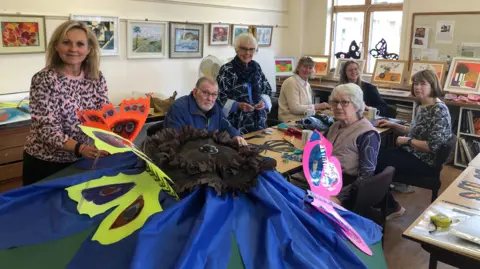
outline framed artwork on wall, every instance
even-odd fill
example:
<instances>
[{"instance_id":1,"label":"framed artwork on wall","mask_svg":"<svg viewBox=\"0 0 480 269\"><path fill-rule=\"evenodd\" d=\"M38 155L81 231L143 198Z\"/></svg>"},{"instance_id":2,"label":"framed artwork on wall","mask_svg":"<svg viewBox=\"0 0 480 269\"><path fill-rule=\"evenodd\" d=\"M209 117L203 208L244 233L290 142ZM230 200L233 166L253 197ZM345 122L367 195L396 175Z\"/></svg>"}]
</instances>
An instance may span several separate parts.
<instances>
[{"instance_id":1,"label":"framed artwork on wall","mask_svg":"<svg viewBox=\"0 0 480 269\"><path fill-rule=\"evenodd\" d=\"M231 29L229 24L215 24L211 23L210 25L209 38L209 45L213 46L214 45L227 45L229 44L230 34L230 29Z\"/></svg>"},{"instance_id":2,"label":"framed artwork on wall","mask_svg":"<svg viewBox=\"0 0 480 269\"><path fill-rule=\"evenodd\" d=\"M127 58L131 59L140 58L164 58L166 55L167 24L166 22L138 21L128 20L127 25Z\"/></svg>"},{"instance_id":3,"label":"framed artwork on wall","mask_svg":"<svg viewBox=\"0 0 480 269\"><path fill-rule=\"evenodd\" d=\"M451 62L450 69L446 81L444 90L449 92L453 92L466 94L473 93L479 93L480 71L480 58L470 58L454 57Z\"/></svg>"},{"instance_id":4,"label":"framed artwork on wall","mask_svg":"<svg viewBox=\"0 0 480 269\"><path fill-rule=\"evenodd\" d=\"M33 53L42 53L46 51L46 36L45 17L43 16L6 15L0 15L0 28L2 40L0 44L0 54L10 54Z\"/></svg>"},{"instance_id":5,"label":"framed artwork on wall","mask_svg":"<svg viewBox=\"0 0 480 269\"><path fill-rule=\"evenodd\" d=\"M376 85L381 86L398 86L403 84L405 69L406 69L407 61L395 60L377 59L375 64L374 71L372 75L372 79L371 82Z\"/></svg>"},{"instance_id":6,"label":"framed artwork on wall","mask_svg":"<svg viewBox=\"0 0 480 269\"><path fill-rule=\"evenodd\" d=\"M412 61L411 64L410 68L410 72L408 80L408 85L412 85L412 81L411 79L413 75L420 71L427 70L431 70L436 74L438 79L439 79L440 85L443 89L443 84L445 76L446 67L447 63L446 62L430 61Z\"/></svg>"},{"instance_id":7,"label":"framed artwork on wall","mask_svg":"<svg viewBox=\"0 0 480 269\"><path fill-rule=\"evenodd\" d=\"M329 73L329 56L327 55L323 55L321 56L310 56L315 63L314 70L314 76L316 77L320 77L327 76Z\"/></svg>"},{"instance_id":8,"label":"framed artwork on wall","mask_svg":"<svg viewBox=\"0 0 480 269\"><path fill-rule=\"evenodd\" d=\"M276 76L292 76L295 68L295 64L296 58L294 57L275 57L275 63L276 73L275 71Z\"/></svg>"},{"instance_id":9,"label":"framed artwork on wall","mask_svg":"<svg viewBox=\"0 0 480 269\"><path fill-rule=\"evenodd\" d=\"M347 59L343 58L336 59L337 63L333 77L335 79L339 80L340 78L340 72L347 61L353 61L357 62L360 68L360 76L362 75L364 70L365 62L363 59L350 59L352 58Z\"/></svg>"},{"instance_id":10,"label":"framed artwork on wall","mask_svg":"<svg viewBox=\"0 0 480 269\"><path fill-rule=\"evenodd\" d=\"M170 58L203 58L203 44L204 26L203 24L183 23L170 22L170 27L169 32L170 36L169 55Z\"/></svg>"},{"instance_id":11,"label":"framed artwork on wall","mask_svg":"<svg viewBox=\"0 0 480 269\"><path fill-rule=\"evenodd\" d=\"M243 33L249 33L249 26L247 25L232 25L232 44L233 44L237 36Z\"/></svg>"},{"instance_id":12,"label":"framed artwork on wall","mask_svg":"<svg viewBox=\"0 0 480 269\"><path fill-rule=\"evenodd\" d=\"M119 55L119 18L117 17L104 16L86 15L71 15L71 19L83 22L89 27L96 36L100 46L102 52L102 56L112 56Z\"/></svg>"},{"instance_id":13,"label":"framed artwork on wall","mask_svg":"<svg viewBox=\"0 0 480 269\"><path fill-rule=\"evenodd\" d=\"M273 26L256 26L256 35L258 46L271 46L273 30Z\"/></svg>"}]
</instances>

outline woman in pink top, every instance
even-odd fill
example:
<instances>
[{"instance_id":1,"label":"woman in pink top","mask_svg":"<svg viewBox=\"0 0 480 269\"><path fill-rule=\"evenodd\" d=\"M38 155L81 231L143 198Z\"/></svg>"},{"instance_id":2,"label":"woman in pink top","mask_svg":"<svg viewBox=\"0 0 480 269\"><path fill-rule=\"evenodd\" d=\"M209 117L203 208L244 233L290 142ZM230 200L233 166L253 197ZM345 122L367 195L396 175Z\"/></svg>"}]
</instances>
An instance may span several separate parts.
<instances>
[{"instance_id":1,"label":"woman in pink top","mask_svg":"<svg viewBox=\"0 0 480 269\"><path fill-rule=\"evenodd\" d=\"M88 144L89 140L78 127L79 121L76 114L77 110L88 109L101 109L102 105L108 102L108 92L105 79L99 69L100 61L100 47L95 36L85 24L75 21L67 21L59 26L54 32L48 45L46 56L46 67L33 76L30 89L31 129L25 147L23 161L23 181L24 185L32 184L66 167L82 157L93 158L97 156L105 156L106 152L101 151Z\"/></svg>"}]
</instances>

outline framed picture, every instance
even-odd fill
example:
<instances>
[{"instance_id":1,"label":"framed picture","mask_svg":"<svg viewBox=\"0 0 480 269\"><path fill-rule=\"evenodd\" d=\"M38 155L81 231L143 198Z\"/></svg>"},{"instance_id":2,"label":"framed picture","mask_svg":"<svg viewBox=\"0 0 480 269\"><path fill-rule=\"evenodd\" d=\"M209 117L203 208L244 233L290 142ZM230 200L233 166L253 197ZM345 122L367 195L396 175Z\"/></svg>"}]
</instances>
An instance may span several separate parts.
<instances>
[{"instance_id":1,"label":"framed picture","mask_svg":"<svg viewBox=\"0 0 480 269\"><path fill-rule=\"evenodd\" d=\"M295 57L275 57L276 76L289 76L293 75L293 72L295 68L295 61L296 61Z\"/></svg>"},{"instance_id":2,"label":"framed picture","mask_svg":"<svg viewBox=\"0 0 480 269\"><path fill-rule=\"evenodd\" d=\"M467 94L470 93L479 93L480 67L480 58L468 58L454 57L451 62L450 69L446 81L444 91L454 92Z\"/></svg>"},{"instance_id":3,"label":"framed picture","mask_svg":"<svg viewBox=\"0 0 480 269\"><path fill-rule=\"evenodd\" d=\"M363 73L365 62L363 59L351 59L339 58L341 59L336 59L337 63L333 77L335 79L340 79L340 72L343 68L345 63L348 61L354 61L359 64L360 70L360 77Z\"/></svg>"},{"instance_id":4,"label":"framed picture","mask_svg":"<svg viewBox=\"0 0 480 269\"><path fill-rule=\"evenodd\" d=\"M169 31L170 37L169 41L170 43L169 50L169 54L170 58L203 58L203 44L204 26L203 24L181 23L170 22L170 27Z\"/></svg>"},{"instance_id":5,"label":"framed picture","mask_svg":"<svg viewBox=\"0 0 480 269\"><path fill-rule=\"evenodd\" d=\"M211 22L210 26L209 45L227 45L229 44L230 34L230 25L228 24L212 24Z\"/></svg>"},{"instance_id":6,"label":"framed picture","mask_svg":"<svg viewBox=\"0 0 480 269\"><path fill-rule=\"evenodd\" d=\"M6 125L19 122L31 120L29 101L29 91L25 92L0 94L0 126Z\"/></svg>"},{"instance_id":7,"label":"framed picture","mask_svg":"<svg viewBox=\"0 0 480 269\"><path fill-rule=\"evenodd\" d=\"M0 54L10 54L33 53L42 53L46 51L47 44L46 37L45 17L43 16L6 15L0 15L0 26L2 41L0 44Z\"/></svg>"},{"instance_id":8,"label":"framed picture","mask_svg":"<svg viewBox=\"0 0 480 269\"><path fill-rule=\"evenodd\" d=\"M273 30L273 26L256 26L256 35L258 46L271 46Z\"/></svg>"},{"instance_id":9,"label":"framed picture","mask_svg":"<svg viewBox=\"0 0 480 269\"><path fill-rule=\"evenodd\" d=\"M408 80L408 84L412 86L412 81L411 79L413 75L420 71L427 70L431 70L436 74L438 79L439 79L440 85L443 89L443 84L445 76L446 62L430 61L412 61L411 64L410 68L410 72Z\"/></svg>"},{"instance_id":10,"label":"framed picture","mask_svg":"<svg viewBox=\"0 0 480 269\"><path fill-rule=\"evenodd\" d=\"M84 22L92 31L96 36L102 51L102 56L112 56L119 55L119 18L117 17L100 16L90 15L72 15L70 19Z\"/></svg>"},{"instance_id":11,"label":"framed picture","mask_svg":"<svg viewBox=\"0 0 480 269\"><path fill-rule=\"evenodd\" d=\"M127 58L131 59L140 58L164 58L166 55L167 24L166 22L137 21L128 20L127 25Z\"/></svg>"},{"instance_id":12,"label":"framed picture","mask_svg":"<svg viewBox=\"0 0 480 269\"><path fill-rule=\"evenodd\" d=\"M426 49L428 48L429 28L425 26L416 26L412 43L412 48L417 48Z\"/></svg>"},{"instance_id":13,"label":"framed picture","mask_svg":"<svg viewBox=\"0 0 480 269\"><path fill-rule=\"evenodd\" d=\"M234 43L237 36L243 33L249 33L249 26L247 25L232 25L232 44Z\"/></svg>"},{"instance_id":14,"label":"framed picture","mask_svg":"<svg viewBox=\"0 0 480 269\"><path fill-rule=\"evenodd\" d=\"M404 75L406 66L408 61L395 60L377 59L375 64L374 71L372 77L372 83L378 85L384 86L401 85L403 84Z\"/></svg>"},{"instance_id":15,"label":"framed picture","mask_svg":"<svg viewBox=\"0 0 480 269\"><path fill-rule=\"evenodd\" d=\"M329 72L329 56L327 55L324 55L320 56L308 56L312 58L315 63L314 70L314 76L317 77L327 76Z\"/></svg>"}]
</instances>

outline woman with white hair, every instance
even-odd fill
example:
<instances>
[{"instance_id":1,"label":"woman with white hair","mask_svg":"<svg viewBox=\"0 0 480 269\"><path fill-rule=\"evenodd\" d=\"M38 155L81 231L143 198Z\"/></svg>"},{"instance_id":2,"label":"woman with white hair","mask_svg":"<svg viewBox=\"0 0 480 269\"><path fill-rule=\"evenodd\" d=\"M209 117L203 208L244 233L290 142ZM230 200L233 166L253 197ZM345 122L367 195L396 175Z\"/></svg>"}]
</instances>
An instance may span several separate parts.
<instances>
[{"instance_id":1,"label":"woman with white hair","mask_svg":"<svg viewBox=\"0 0 480 269\"><path fill-rule=\"evenodd\" d=\"M305 56L299 59L299 61L295 70L294 75L285 80L282 85L279 100L279 120L284 122L301 120L299 119L306 117L309 111L313 112L324 109L329 108L328 103L313 104L312 99L312 91L308 79L312 73L315 63L311 57Z\"/></svg>"},{"instance_id":2,"label":"woman with white hair","mask_svg":"<svg viewBox=\"0 0 480 269\"><path fill-rule=\"evenodd\" d=\"M270 96L272 90L268 81L262 71L260 66L256 61L252 60L254 54L257 49L257 42L254 37L246 33L238 35L234 42L236 54L235 58L221 67L217 80L219 87L219 101L223 108L223 112L233 126L243 134L266 128L266 120L267 114L266 109L270 109L271 105Z\"/></svg>"},{"instance_id":3,"label":"woman with white hair","mask_svg":"<svg viewBox=\"0 0 480 269\"><path fill-rule=\"evenodd\" d=\"M363 112L365 108L362 89L357 85L353 83L347 83L335 87L330 96L329 104L331 105L336 121L324 134L328 141L332 142L333 150L332 155L338 158L341 164L344 181L344 187L337 197L345 208L352 208L352 190L351 185L346 185L355 181L365 179L374 175L380 146L380 135L369 121L363 117Z\"/></svg>"}]
</instances>

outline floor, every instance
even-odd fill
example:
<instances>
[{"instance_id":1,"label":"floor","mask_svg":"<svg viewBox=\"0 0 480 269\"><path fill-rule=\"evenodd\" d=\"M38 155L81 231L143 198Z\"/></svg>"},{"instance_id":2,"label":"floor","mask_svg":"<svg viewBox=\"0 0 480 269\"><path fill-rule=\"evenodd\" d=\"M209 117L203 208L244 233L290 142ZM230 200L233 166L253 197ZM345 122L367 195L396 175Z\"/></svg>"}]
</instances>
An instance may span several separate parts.
<instances>
[{"instance_id":1,"label":"floor","mask_svg":"<svg viewBox=\"0 0 480 269\"><path fill-rule=\"evenodd\" d=\"M384 250L389 269L419 269L428 268L429 254L422 249L418 243L402 238L402 233L417 219L430 203L431 195L431 191L416 188L415 192L411 194L405 194L393 193L396 199L406 210L405 215L400 218L394 219L387 222ZM452 183L462 171L451 166L445 166L441 175L442 186L440 193ZM439 262L438 269L449 269L453 267Z\"/></svg>"}]
</instances>

